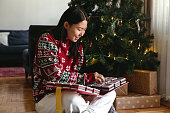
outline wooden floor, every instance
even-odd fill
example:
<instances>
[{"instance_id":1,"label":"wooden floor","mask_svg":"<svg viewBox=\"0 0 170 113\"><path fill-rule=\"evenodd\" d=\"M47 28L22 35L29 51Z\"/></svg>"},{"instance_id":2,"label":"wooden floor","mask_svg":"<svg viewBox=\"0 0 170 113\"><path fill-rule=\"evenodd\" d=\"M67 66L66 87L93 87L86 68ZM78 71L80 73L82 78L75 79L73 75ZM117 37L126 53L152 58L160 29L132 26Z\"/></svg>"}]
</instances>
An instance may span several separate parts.
<instances>
[{"instance_id":1,"label":"wooden floor","mask_svg":"<svg viewBox=\"0 0 170 113\"><path fill-rule=\"evenodd\" d=\"M22 77L0 77L0 113L15 113L19 112L30 111L34 110L34 104L32 94L31 81L30 77L27 81L24 76Z\"/></svg>"},{"instance_id":2,"label":"wooden floor","mask_svg":"<svg viewBox=\"0 0 170 113\"><path fill-rule=\"evenodd\" d=\"M32 95L31 80L30 78L26 79L25 80L24 76L22 77L0 77L0 113L15 113L27 111L34 111L34 104ZM170 113L170 102L162 102L162 104L160 108L155 108L143 109L125 110L119 110L116 112L121 113Z\"/></svg>"}]
</instances>

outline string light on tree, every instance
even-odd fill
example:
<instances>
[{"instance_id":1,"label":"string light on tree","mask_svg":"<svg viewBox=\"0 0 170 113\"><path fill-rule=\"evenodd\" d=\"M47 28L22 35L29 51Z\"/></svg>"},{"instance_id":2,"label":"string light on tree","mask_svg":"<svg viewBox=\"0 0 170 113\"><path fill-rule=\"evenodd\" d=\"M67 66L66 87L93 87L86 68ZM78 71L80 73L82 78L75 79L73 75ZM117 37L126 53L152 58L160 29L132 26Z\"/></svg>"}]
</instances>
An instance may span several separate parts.
<instances>
[{"instance_id":1,"label":"string light on tree","mask_svg":"<svg viewBox=\"0 0 170 113\"><path fill-rule=\"evenodd\" d=\"M111 18L112 21L115 20L113 16Z\"/></svg>"},{"instance_id":2,"label":"string light on tree","mask_svg":"<svg viewBox=\"0 0 170 113\"><path fill-rule=\"evenodd\" d=\"M101 34L101 38L104 38L104 34Z\"/></svg>"},{"instance_id":3,"label":"string light on tree","mask_svg":"<svg viewBox=\"0 0 170 113\"><path fill-rule=\"evenodd\" d=\"M122 22L122 19L119 19L119 20L122 25L123 20Z\"/></svg>"},{"instance_id":4,"label":"string light on tree","mask_svg":"<svg viewBox=\"0 0 170 113\"><path fill-rule=\"evenodd\" d=\"M100 19L102 23L106 22L104 21L104 17L102 15Z\"/></svg>"},{"instance_id":5,"label":"string light on tree","mask_svg":"<svg viewBox=\"0 0 170 113\"><path fill-rule=\"evenodd\" d=\"M140 49L140 45L141 46L139 42L138 49Z\"/></svg>"},{"instance_id":6,"label":"string light on tree","mask_svg":"<svg viewBox=\"0 0 170 113\"><path fill-rule=\"evenodd\" d=\"M95 39L98 40L97 35Z\"/></svg>"},{"instance_id":7,"label":"string light on tree","mask_svg":"<svg viewBox=\"0 0 170 113\"><path fill-rule=\"evenodd\" d=\"M114 32L114 36L117 36L116 32L115 34Z\"/></svg>"},{"instance_id":8,"label":"string light on tree","mask_svg":"<svg viewBox=\"0 0 170 113\"><path fill-rule=\"evenodd\" d=\"M145 54L147 54L148 50L147 48L144 53Z\"/></svg>"},{"instance_id":9,"label":"string light on tree","mask_svg":"<svg viewBox=\"0 0 170 113\"><path fill-rule=\"evenodd\" d=\"M132 44L133 42L133 40L129 40L129 43Z\"/></svg>"},{"instance_id":10,"label":"string light on tree","mask_svg":"<svg viewBox=\"0 0 170 113\"><path fill-rule=\"evenodd\" d=\"M111 53L109 51L108 56L109 57L111 57Z\"/></svg>"}]
</instances>

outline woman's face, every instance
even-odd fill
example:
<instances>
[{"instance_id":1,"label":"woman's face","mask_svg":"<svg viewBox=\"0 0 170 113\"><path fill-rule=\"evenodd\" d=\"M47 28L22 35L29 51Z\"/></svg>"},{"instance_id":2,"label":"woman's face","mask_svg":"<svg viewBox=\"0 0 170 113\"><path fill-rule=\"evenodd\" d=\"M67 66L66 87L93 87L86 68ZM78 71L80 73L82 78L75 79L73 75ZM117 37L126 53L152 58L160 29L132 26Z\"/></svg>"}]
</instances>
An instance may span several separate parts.
<instances>
[{"instance_id":1,"label":"woman's face","mask_svg":"<svg viewBox=\"0 0 170 113\"><path fill-rule=\"evenodd\" d=\"M67 31L67 38L65 39L68 39L72 41L73 42L77 42L81 36L82 37L84 35L87 28L87 21L85 20L83 21L82 21L77 24L69 25L67 21L66 23L65 21L64 26Z\"/></svg>"}]
</instances>

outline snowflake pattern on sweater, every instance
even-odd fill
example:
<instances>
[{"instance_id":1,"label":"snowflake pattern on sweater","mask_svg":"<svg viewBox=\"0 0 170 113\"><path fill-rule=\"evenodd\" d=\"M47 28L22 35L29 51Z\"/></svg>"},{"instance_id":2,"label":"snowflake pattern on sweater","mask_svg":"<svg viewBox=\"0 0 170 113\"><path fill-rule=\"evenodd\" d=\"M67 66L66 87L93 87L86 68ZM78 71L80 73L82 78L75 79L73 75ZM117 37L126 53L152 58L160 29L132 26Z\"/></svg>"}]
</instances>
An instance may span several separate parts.
<instances>
[{"instance_id":1,"label":"snowflake pattern on sweater","mask_svg":"<svg viewBox=\"0 0 170 113\"><path fill-rule=\"evenodd\" d=\"M80 55L78 59L77 60L73 60L73 57L68 57L69 55L69 46L70 48L69 40L62 42L58 40L55 40L49 33L45 33L41 35L36 46L35 53L34 63L33 70L34 76L34 80L33 95L35 99L35 102L37 102L41 100L44 96L50 93L55 92L55 90L47 87L45 87L48 81L61 82L73 83L82 84L87 83L85 84L92 83L94 80L94 75L93 73L89 74L85 73L82 74L78 72L80 70L83 63L83 59L84 57L83 53L83 49L81 45L80 44L79 51Z\"/></svg>"}]
</instances>

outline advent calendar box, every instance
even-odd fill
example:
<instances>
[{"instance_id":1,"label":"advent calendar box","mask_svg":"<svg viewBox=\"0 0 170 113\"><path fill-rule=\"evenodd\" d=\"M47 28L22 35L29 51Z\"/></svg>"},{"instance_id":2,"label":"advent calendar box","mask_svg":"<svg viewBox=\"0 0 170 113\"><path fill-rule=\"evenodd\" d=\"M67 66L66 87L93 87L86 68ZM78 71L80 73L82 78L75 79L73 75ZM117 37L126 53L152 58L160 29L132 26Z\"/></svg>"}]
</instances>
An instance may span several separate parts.
<instances>
[{"instance_id":1,"label":"advent calendar box","mask_svg":"<svg viewBox=\"0 0 170 113\"><path fill-rule=\"evenodd\" d=\"M50 81L46 83L48 84L44 87L52 88L56 88L59 87L63 89L74 90L81 94L94 95L102 95L100 96L104 95L113 90L117 90L122 87L126 87L124 85L128 84L128 82L126 82L126 78L120 77L121 78L110 77L106 77L106 81L104 82L96 82L92 84L89 84L89 86L87 86L79 84L72 83L56 82L52 82Z\"/></svg>"},{"instance_id":2,"label":"advent calendar box","mask_svg":"<svg viewBox=\"0 0 170 113\"><path fill-rule=\"evenodd\" d=\"M115 100L114 105L116 110L129 109L145 108L149 108L160 107L160 95L154 95L150 96L141 94L134 93L130 93L126 96L117 96Z\"/></svg>"},{"instance_id":3,"label":"advent calendar box","mask_svg":"<svg viewBox=\"0 0 170 113\"><path fill-rule=\"evenodd\" d=\"M157 93L157 73L158 72L154 71L140 70L136 70L135 69L134 74L130 75L127 75L125 76L127 80L129 83L128 88L129 86L129 91L132 92L134 92L148 95L152 95Z\"/></svg>"}]
</instances>

